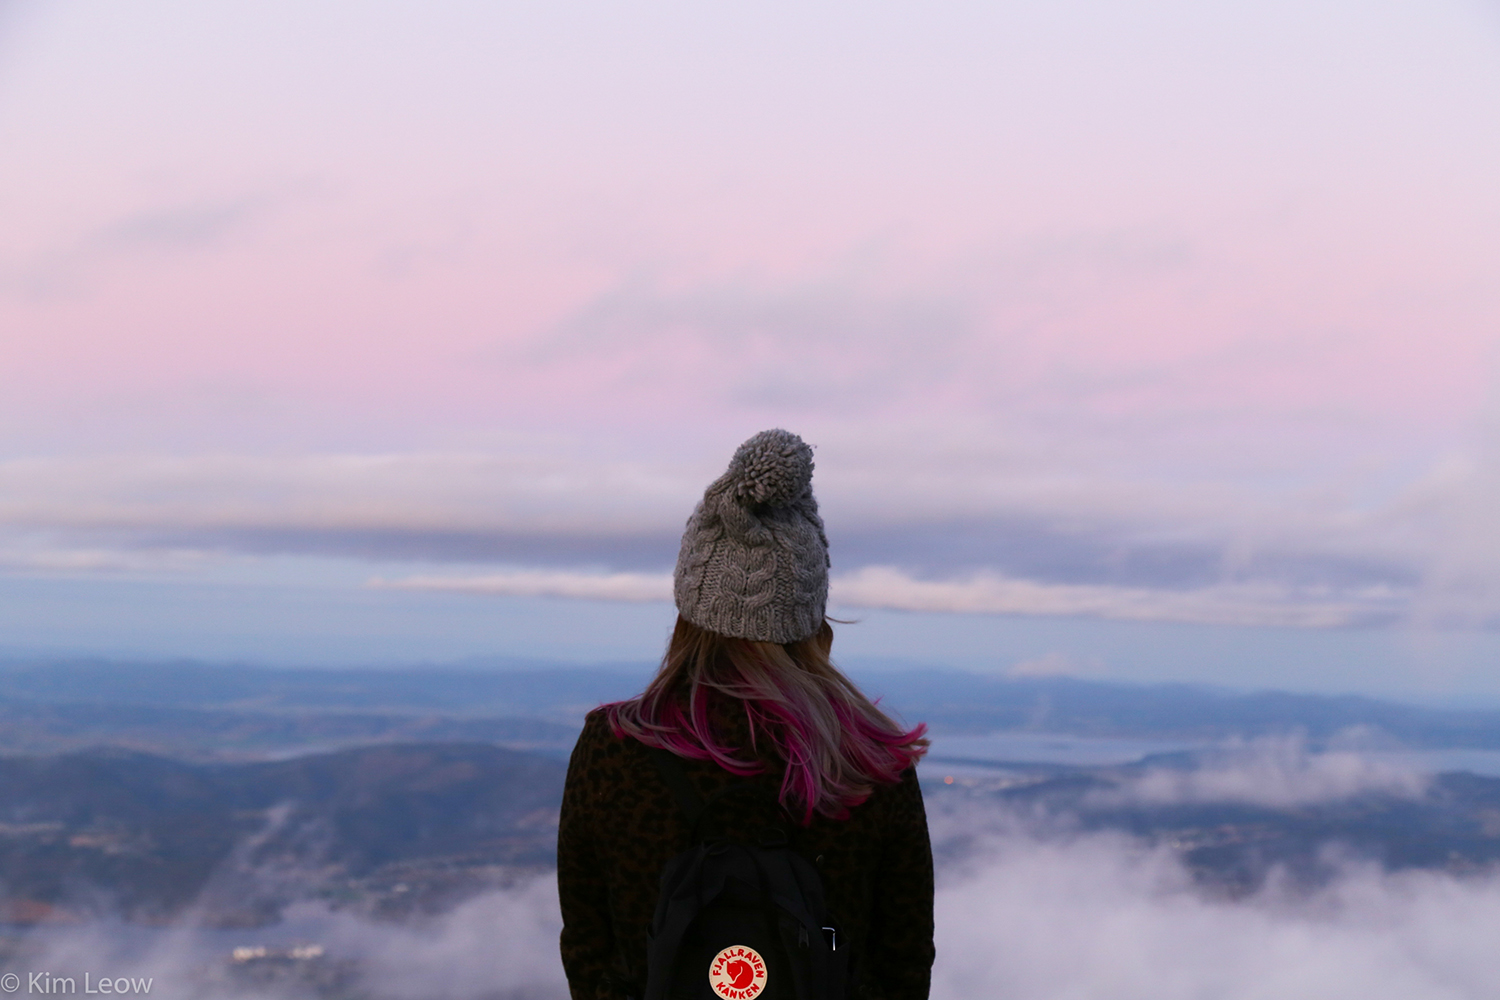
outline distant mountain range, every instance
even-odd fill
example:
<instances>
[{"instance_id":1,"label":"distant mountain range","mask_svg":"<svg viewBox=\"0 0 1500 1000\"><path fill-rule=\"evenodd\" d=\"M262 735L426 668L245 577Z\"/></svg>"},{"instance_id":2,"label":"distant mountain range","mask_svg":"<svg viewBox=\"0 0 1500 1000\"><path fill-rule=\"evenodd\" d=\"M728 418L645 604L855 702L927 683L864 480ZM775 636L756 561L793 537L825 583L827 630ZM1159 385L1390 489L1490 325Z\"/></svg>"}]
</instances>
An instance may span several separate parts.
<instances>
[{"instance_id":1,"label":"distant mountain range","mask_svg":"<svg viewBox=\"0 0 1500 1000\"><path fill-rule=\"evenodd\" d=\"M602 701L626 697L640 688L643 679L617 670L581 668L494 670L439 668L340 670L270 668L179 663L115 663L98 661L0 663L0 753L57 753L97 746L115 746L191 760L249 760L389 742L481 742L566 755L585 713Z\"/></svg>"},{"instance_id":2,"label":"distant mountain range","mask_svg":"<svg viewBox=\"0 0 1500 1000\"><path fill-rule=\"evenodd\" d=\"M652 673L650 664L583 667L522 662L495 667L417 667L401 669L298 669L182 663L43 662L0 663L0 752L50 753L108 744L193 759L252 759L395 741L479 741L564 755L590 707L638 692ZM1433 709L1360 697L1236 692L1189 685L1125 685L1061 678L1010 679L949 670L854 671L866 690L908 721L927 721L936 733L961 734L1009 731L1202 741L1300 731L1315 746L1352 729L1367 743L1418 748L1500 748L1500 711Z\"/></svg>"},{"instance_id":3,"label":"distant mountain range","mask_svg":"<svg viewBox=\"0 0 1500 1000\"><path fill-rule=\"evenodd\" d=\"M952 733L981 733L1010 730L1062 733L1084 736L1209 740L1300 732L1316 744L1351 730L1363 730L1367 739L1416 748L1500 748L1500 711L1428 708L1350 695L1338 696L1298 694L1272 691L1248 693L1184 684L1133 685L1060 678L1017 679L935 670L873 674L862 677L866 691L885 695L885 702L909 720L926 720L936 729Z\"/></svg>"},{"instance_id":4,"label":"distant mountain range","mask_svg":"<svg viewBox=\"0 0 1500 1000\"><path fill-rule=\"evenodd\" d=\"M0 698L28 701L230 709L241 711L324 711L546 718L574 723L602 700L627 697L639 690L653 671L650 665L595 667L503 661L492 667L415 666L407 668L285 668L189 662L31 661L0 662Z\"/></svg>"},{"instance_id":5,"label":"distant mountain range","mask_svg":"<svg viewBox=\"0 0 1500 1000\"><path fill-rule=\"evenodd\" d=\"M130 703L119 705L97 702L37 702L0 697L0 753L55 753L107 746L160 754L190 761L256 760L391 742L478 742L565 755L576 737L577 727L535 718L498 718L392 712L205 709Z\"/></svg>"}]
</instances>

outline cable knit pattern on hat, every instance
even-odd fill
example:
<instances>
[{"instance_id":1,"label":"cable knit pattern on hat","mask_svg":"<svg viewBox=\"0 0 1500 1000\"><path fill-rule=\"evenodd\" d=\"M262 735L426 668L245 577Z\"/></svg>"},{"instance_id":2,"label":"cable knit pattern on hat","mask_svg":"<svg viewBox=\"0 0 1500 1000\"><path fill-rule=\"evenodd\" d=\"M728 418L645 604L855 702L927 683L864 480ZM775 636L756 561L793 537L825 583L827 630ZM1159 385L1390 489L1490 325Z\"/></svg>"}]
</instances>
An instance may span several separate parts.
<instances>
[{"instance_id":1,"label":"cable knit pattern on hat","mask_svg":"<svg viewBox=\"0 0 1500 1000\"><path fill-rule=\"evenodd\" d=\"M828 544L811 486L813 465L811 448L796 435L779 428L758 433L738 447L725 473L711 484L687 523L674 576L674 593L678 612L695 625L726 636L781 643L797 641L815 633L824 621L828 586Z\"/></svg>"}]
</instances>

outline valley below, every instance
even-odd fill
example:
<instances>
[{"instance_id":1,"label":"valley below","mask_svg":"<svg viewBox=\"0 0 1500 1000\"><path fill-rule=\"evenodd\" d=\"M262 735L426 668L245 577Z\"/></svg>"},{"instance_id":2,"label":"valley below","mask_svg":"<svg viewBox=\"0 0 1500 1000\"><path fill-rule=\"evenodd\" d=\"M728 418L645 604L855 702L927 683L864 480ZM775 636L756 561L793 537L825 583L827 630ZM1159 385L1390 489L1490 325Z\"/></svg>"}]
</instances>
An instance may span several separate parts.
<instances>
[{"instance_id":1,"label":"valley below","mask_svg":"<svg viewBox=\"0 0 1500 1000\"><path fill-rule=\"evenodd\" d=\"M422 672L363 680L326 671L214 673L175 665L153 681L149 669L89 665L93 684L46 687L20 669L0 678L0 828L0 975L60 977L77 985L107 967L155 979L154 996L543 998L562 995L555 954L554 838L567 754L584 710L639 683L635 677ZM1263 707L1217 692L1158 692L1176 709L1192 698L1218 707L1186 718L1152 707L1151 692L1055 685L1049 691L977 681L966 700L951 677L892 706L934 725L934 747L920 767L938 868L940 912L1000 870L1009 873L995 896L962 905L995 908L1041 873L1071 877L1092 864L1135 905L1205 907L1208 915L1325 911L1355 884L1390 893L1424 879L1487 899L1500 869L1500 776L1419 766L1429 753L1491 754L1492 734L1478 719L1378 704L1362 722L1357 705L1283 701L1279 726ZM974 721L984 694L1010 697L987 732ZM1057 731L1014 723L1043 704ZM962 716L945 716L944 703L960 700Z\"/></svg>"}]
</instances>

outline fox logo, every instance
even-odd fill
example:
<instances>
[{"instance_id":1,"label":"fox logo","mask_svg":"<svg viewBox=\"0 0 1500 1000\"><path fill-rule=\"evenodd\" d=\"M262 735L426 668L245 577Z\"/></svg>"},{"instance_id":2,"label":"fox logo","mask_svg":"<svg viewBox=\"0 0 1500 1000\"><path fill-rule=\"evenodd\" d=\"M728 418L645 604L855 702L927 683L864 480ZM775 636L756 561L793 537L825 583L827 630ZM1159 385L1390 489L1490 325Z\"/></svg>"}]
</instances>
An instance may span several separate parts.
<instances>
[{"instance_id":1,"label":"fox logo","mask_svg":"<svg viewBox=\"0 0 1500 1000\"><path fill-rule=\"evenodd\" d=\"M711 962L709 972L709 982L716 995L727 1000L752 1000L763 991L767 982L766 965L761 955L749 946L731 946L720 951Z\"/></svg>"}]
</instances>

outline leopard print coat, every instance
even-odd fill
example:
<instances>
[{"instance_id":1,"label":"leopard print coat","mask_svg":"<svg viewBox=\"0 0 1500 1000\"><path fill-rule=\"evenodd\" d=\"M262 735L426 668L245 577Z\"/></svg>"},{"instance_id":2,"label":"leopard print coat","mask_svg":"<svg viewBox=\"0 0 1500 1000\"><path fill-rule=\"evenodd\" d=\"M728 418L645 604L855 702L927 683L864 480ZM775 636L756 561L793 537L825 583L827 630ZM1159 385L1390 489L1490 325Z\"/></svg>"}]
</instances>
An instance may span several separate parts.
<instances>
[{"instance_id":1,"label":"leopard print coat","mask_svg":"<svg viewBox=\"0 0 1500 1000\"><path fill-rule=\"evenodd\" d=\"M647 932L657 903L659 878L667 860L690 847L690 832L646 748L635 740L614 737L602 709L589 714L573 753L566 781L558 838L558 881L564 926L561 937L562 958L573 1000L620 1000L639 995L646 978ZM829 909L852 956L853 995L864 1000L926 1000L933 957L933 867L923 802L914 769L904 773L899 783L881 786L844 821L818 816L806 827L787 821L776 802L780 777L778 767L752 779L737 778L708 761L684 760L684 769L704 797L734 781L747 787L735 791L731 838L779 824L792 832L792 847L814 863L823 878Z\"/></svg>"}]
</instances>

